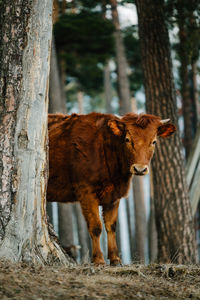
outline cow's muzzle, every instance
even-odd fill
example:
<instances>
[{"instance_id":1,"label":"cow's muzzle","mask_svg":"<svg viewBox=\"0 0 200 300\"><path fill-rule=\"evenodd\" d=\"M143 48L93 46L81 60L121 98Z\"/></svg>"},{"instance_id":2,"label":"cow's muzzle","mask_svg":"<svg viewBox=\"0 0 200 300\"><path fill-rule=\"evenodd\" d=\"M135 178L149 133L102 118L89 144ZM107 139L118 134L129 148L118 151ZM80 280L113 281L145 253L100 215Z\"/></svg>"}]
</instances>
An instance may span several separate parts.
<instances>
[{"instance_id":1,"label":"cow's muzzle","mask_svg":"<svg viewBox=\"0 0 200 300\"><path fill-rule=\"evenodd\" d=\"M148 165L133 164L131 167L131 173L134 175L142 176L147 174L149 173L149 169Z\"/></svg>"}]
</instances>

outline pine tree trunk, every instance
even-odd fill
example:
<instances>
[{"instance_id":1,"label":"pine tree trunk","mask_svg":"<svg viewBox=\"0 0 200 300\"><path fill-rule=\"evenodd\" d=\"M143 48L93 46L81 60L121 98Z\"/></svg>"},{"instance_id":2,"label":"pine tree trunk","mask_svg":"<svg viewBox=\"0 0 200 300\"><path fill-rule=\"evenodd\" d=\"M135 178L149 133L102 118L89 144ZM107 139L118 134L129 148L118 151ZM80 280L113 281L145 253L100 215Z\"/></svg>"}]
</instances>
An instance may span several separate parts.
<instances>
[{"instance_id":1,"label":"pine tree trunk","mask_svg":"<svg viewBox=\"0 0 200 300\"><path fill-rule=\"evenodd\" d=\"M67 263L66 258L60 248L48 233L46 214L46 208L47 160L47 119L48 97L48 81L52 23L52 1L38 1L6 0L0 2L0 63L1 67L0 80L0 119L1 123L0 130L0 174L0 225L0 257L4 257L14 261L49 263L56 261Z\"/></svg>"},{"instance_id":2,"label":"pine tree trunk","mask_svg":"<svg viewBox=\"0 0 200 300\"><path fill-rule=\"evenodd\" d=\"M117 8L117 0L110 0L111 7L112 13L112 20L115 27L115 32L116 54L116 59L118 78L118 89L120 105L120 109L119 114L123 114L130 111L131 106L130 99L130 93L129 82L127 74L127 70L128 68L123 41L122 34L120 29L120 25L119 20Z\"/></svg>"},{"instance_id":3,"label":"pine tree trunk","mask_svg":"<svg viewBox=\"0 0 200 300\"><path fill-rule=\"evenodd\" d=\"M159 261L166 262L189 263L196 262L196 249L194 229L190 205L181 152L181 144L179 134L175 133L170 139L164 139L159 142L152 162L154 187L156 217L156 221L158 236L158 255ZM147 105L147 111L163 118L170 118L172 122L177 123L175 99L175 92L173 82L171 61L170 57L168 33L164 21L163 1L159 0L136 0L139 23L139 34L141 42L141 47Z\"/></svg>"}]
</instances>

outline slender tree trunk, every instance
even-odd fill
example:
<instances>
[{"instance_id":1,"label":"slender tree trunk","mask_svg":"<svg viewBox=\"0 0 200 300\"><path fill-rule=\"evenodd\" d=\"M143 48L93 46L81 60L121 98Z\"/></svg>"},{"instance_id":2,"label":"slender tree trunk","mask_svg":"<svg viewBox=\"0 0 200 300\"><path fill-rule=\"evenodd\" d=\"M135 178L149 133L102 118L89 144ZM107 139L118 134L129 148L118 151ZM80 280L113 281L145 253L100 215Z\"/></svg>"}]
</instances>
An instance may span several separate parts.
<instances>
[{"instance_id":1,"label":"slender tree trunk","mask_svg":"<svg viewBox=\"0 0 200 300\"><path fill-rule=\"evenodd\" d=\"M150 207L149 226L148 234L149 238L148 237L149 244L149 260L151 264L157 260L158 247L157 242L157 233L155 219L155 212L154 197L152 171L150 174Z\"/></svg>"},{"instance_id":2,"label":"slender tree trunk","mask_svg":"<svg viewBox=\"0 0 200 300\"><path fill-rule=\"evenodd\" d=\"M89 253L91 249L91 246L89 234L87 229L87 225L84 217L81 210L80 203L75 203L74 208L77 221L78 233L79 243L81 247L80 249L81 259L82 262L88 262L89 257Z\"/></svg>"},{"instance_id":3,"label":"slender tree trunk","mask_svg":"<svg viewBox=\"0 0 200 300\"><path fill-rule=\"evenodd\" d=\"M184 144L186 152L186 157L187 159L191 148L193 138L192 113L192 105L190 96L189 77L188 67L189 63L189 54L187 48L187 34L185 28L185 23L184 8L182 3L183 2L179 0L177 3L177 8L178 14L177 14L179 30L179 50L180 64L180 73L181 89L182 105L183 109L184 125Z\"/></svg>"},{"instance_id":4,"label":"slender tree trunk","mask_svg":"<svg viewBox=\"0 0 200 300\"><path fill-rule=\"evenodd\" d=\"M74 245L73 226L73 221L72 216L73 212L73 208L71 203L59 203L58 206L58 219L59 237L60 241L62 246L66 248L71 246Z\"/></svg>"},{"instance_id":5,"label":"slender tree trunk","mask_svg":"<svg viewBox=\"0 0 200 300\"><path fill-rule=\"evenodd\" d=\"M107 63L104 68L104 90L105 96L106 108L106 112L108 113L112 113L111 100L112 102L112 90L110 74L110 70L109 63Z\"/></svg>"},{"instance_id":6,"label":"slender tree trunk","mask_svg":"<svg viewBox=\"0 0 200 300\"><path fill-rule=\"evenodd\" d=\"M46 201L47 165L46 161L47 137L48 80L50 50L51 40L52 22L51 18L52 12L52 1L26 1L18 0L14 2L10 0L0 1L0 63L1 67L0 80L0 146L1 150L0 155L0 238L0 257L4 257L14 261L20 261L46 263L51 263L56 260L66 264L66 259L62 251L48 233L45 205Z\"/></svg>"},{"instance_id":7,"label":"slender tree trunk","mask_svg":"<svg viewBox=\"0 0 200 300\"><path fill-rule=\"evenodd\" d=\"M117 71L118 75L118 89L120 105L120 114L123 114L129 111L130 111L131 106L130 99L130 93L129 82L127 74L127 70L128 68L123 41L122 34L120 29L120 25L119 20L117 8L117 0L110 0L111 7L112 13L112 17L113 23L115 27L115 32L116 54Z\"/></svg>"},{"instance_id":8,"label":"slender tree trunk","mask_svg":"<svg viewBox=\"0 0 200 300\"><path fill-rule=\"evenodd\" d=\"M110 70L109 61L105 64L104 69L104 92L105 96L106 112L108 113L112 113L111 100L112 102L112 88L110 74ZM107 0L103 0L102 3L102 8L103 16L106 20L106 8Z\"/></svg>"},{"instance_id":9,"label":"slender tree trunk","mask_svg":"<svg viewBox=\"0 0 200 300\"><path fill-rule=\"evenodd\" d=\"M196 133L197 128L200 121L200 108L199 97L197 79L197 73L198 75L197 68L197 61L193 61L191 65L191 90L192 106L193 110L192 113L193 119L194 133Z\"/></svg>"},{"instance_id":10,"label":"slender tree trunk","mask_svg":"<svg viewBox=\"0 0 200 300\"><path fill-rule=\"evenodd\" d=\"M52 40L51 63L50 64L50 73L49 92L49 112L54 113L65 113L67 112L66 107L66 100L64 96L63 98L63 93L62 89L60 76L58 66L57 56L56 51L54 37Z\"/></svg>"},{"instance_id":11,"label":"slender tree trunk","mask_svg":"<svg viewBox=\"0 0 200 300\"><path fill-rule=\"evenodd\" d=\"M178 132L170 138L161 140L158 144L152 164L153 168L154 193L155 197L156 221L158 236L158 255L159 261L165 262L192 263L196 262L196 249L194 229L190 205L181 152L181 144ZM172 70L169 47L169 42L167 29L164 20L163 0L136 0L139 23L139 32L141 43L142 58L147 104L147 111L163 118L171 118L172 122L177 123L175 99L175 92L173 82Z\"/></svg>"},{"instance_id":12,"label":"slender tree trunk","mask_svg":"<svg viewBox=\"0 0 200 300\"><path fill-rule=\"evenodd\" d=\"M84 95L82 91L78 91L77 94L78 105L79 113L82 114L84 113L83 103L84 97Z\"/></svg>"},{"instance_id":13,"label":"slender tree trunk","mask_svg":"<svg viewBox=\"0 0 200 300\"><path fill-rule=\"evenodd\" d=\"M146 231L146 211L145 207L144 190L144 184L143 180L145 179L139 177L139 178L134 177L133 182L134 205L135 211L135 236L136 248L136 252L135 256L136 260L144 263L145 261L145 251Z\"/></svg>"},{"instance_id":14,"label":"slender tree trunk","mask_svg":"<svg viewBox=\"0 0 200 300\"><path fill-rule=\"evenodd\" d=\"M133 208L134 206L132 197L129 196L126 200L126 207L127 215L128 227L128 231L130 246L130 258L132 262L134 258L135 259L137 258L135 257L134 257L134 253L136 253L135 248L135 240L133 226L133 213L134 209Z\"/></svg>"}]
</instances>

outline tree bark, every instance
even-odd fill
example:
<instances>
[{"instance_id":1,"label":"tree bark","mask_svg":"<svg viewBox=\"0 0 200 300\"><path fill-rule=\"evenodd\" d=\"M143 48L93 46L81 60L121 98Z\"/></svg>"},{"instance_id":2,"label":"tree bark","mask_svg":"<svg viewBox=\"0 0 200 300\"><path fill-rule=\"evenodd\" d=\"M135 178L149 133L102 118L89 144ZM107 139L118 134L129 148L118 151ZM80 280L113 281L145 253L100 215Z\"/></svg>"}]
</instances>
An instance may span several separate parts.
<instances>
[{"instance_id":1,"label":"tree bark","mask_svg":"<svg viewBox=\"0 0 200 300\"><path fill-rule=\"evenodd\" d=\"M42 1L18 0L14 2L10 0L0 1L0 63L1 67L0 80L0 150L0 225L0 257L4 257L13 261L22 261L34 263L51 263L56 260L67 264L67 259L57 244L48 233L45 207L46 203L47 163L47 120L49 63L52 28L52 1Z\"/></svg>"},{"instance_id":2,"label":"tree bark","mask_svg":"<svg viewBox=\"0 0 200 300\"><path fill-rule=\"evenodd\" d=\"M129 81L127 73L128 66L125 54L125 52L122 35L120 28L120 26L117 8L117 0L110 0L111 7L112 13L112 18L113 24L115 27L115 32L116 54L116 62L117 66L118 82L118 89L119 99L120 109L119 114L123 114L130 111L131 107L130 96L130 92Z\"/></svg>"},{"instance_id":3,"label":"tree bark","mask_svg":"<svg viewBox=\"0 0 200 300\"><path fill-rule=\"evenodd\" d=\"M197 255L195 240L194 227L185 176L179 134L175 133L170 139L163 139L158 144L152 164L153 172L156 217L156 221L158 236L158 260L164 262L189 263L196 262ZM139 23L139 33L141 44L142 60L144 75L147 111L160 116L164 119L169 118L177 125L175 97L175 93L173 81L168 34L164 19L163 0L136 0Z\"/></svg>"}]
</instances>

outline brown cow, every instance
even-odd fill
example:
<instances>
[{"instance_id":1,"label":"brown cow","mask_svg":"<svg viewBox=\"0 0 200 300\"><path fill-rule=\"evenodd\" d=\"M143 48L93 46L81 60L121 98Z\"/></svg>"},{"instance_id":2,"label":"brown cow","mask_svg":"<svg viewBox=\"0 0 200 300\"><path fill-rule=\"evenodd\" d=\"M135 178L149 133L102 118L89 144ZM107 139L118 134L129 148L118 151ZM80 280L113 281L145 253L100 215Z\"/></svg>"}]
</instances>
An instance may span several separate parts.
<instances>
[{"instance_id":1,"label":"brown cow","mask_svg":"<svg viewBox=\"0 0 200 300\"><path fill-rule=\"evenodd\" d=\"M120 263L115 235L118 210L120 198L125 197L128 192L131 179L133 175L144 175L148 173L150 161L153 155L157 136L163 137L167 137L175 131L175 126L171 124L162 122L160 118L156 116L147 114L139 115L128 113L124 117L120 118L110 114L91 113L87 115L78 115L74 114L70 116L57 114L49 115L49 179L47 193L47 201L68 202L80 201L83 213L87 222L89 232L92 239L92 246L93 250L92 261L96 264L105 264L104 259L100 247L100 235L102 230L102 226L99 214L99 206L103 206L103 216L107 233L108 241L108 257L110 260L110 264L115 265Z\"/></svg>"}]
</instances>

